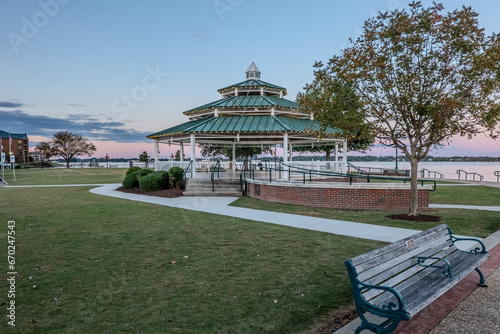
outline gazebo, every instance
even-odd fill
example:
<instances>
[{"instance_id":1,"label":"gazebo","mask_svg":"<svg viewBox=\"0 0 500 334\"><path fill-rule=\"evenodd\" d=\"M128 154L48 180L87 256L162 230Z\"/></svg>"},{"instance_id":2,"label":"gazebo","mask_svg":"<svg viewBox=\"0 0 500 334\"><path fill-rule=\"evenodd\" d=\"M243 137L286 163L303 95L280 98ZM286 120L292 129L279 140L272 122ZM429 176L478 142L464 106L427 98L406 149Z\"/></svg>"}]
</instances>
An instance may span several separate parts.
<instances>
[{"instance_id":1,"label":"gazebo","mask_svg":"<svg viewBox=\"0 0 500 334\"><path fill-rule=\"evenodd\" d=\"M295 102L284 98L287 94L286 88L260 80L261 73L253 61L246 73L246 80L217 90L221 96L219 100L185 111L189 121L152 134L146 137L155 141L155 169L160 170L164 169L163 163L159 161L159 144L180 145L181 161L183 160L185 146L189 144L191 153L190 158L194 167L196 163L195 150L197 144L204 144L233 147L232 170L236 168L235 147L252 146L275 145L282 147L284 164L290 162L293 146L336 145L335 161L342 172L346 173L346 141L342 136L341 131L329 127L323 130L320 139L317 134L320 129L320 123L314 120L313 113L302 108ZM344 156L342 162L338 160L338 145L342 145ZM192 177L196 177L196 168L192 169Z\"/></svg>"}]
</instances>

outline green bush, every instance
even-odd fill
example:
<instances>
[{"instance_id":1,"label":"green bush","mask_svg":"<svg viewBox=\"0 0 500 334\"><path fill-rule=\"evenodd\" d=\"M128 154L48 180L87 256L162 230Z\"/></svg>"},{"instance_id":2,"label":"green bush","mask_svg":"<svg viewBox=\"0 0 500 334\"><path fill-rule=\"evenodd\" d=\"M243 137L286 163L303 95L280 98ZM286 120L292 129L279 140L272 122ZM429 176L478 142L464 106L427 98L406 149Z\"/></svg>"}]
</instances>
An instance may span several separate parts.
<instances>
[{"instance_id":1,"label":"green bush","mask_svg":"<svg viewBox=\"0 0 500 334\"><path fill-rule=\"evenodd\" d=\"M178 167L172 167L168 172L170 180L170 185L171 183L172 188L179 189L181 188L183 181L184 171L182 168Z\"/></svg>"},{"instance_id":2,"label":"green bush","mask_svg":"<svg viewBox=\"0 0 500 334\"><path fill-rule=\"evenodd\" d=\"M130 167L126 172L126 175L129 175L131 173L141 169L141 168L137 166L132 166L134 167Z\"/></svg>"},{"instance_id":3,"label":"green bush","mask_svg":"<svg viewBox=\"0 0 500 334\"><path fill-rule=\"evenodd\" d=\"M139 185L141 190L145 192L149 192L156 191L169 188L169 177L167 172L163 171L156 171L158 172L153 172L139 179Z\"/></svg>"},{"instance_id":4,"label":"green bush","mask_svg":"<svg viewBox=\"0 0 500 334\"><path fill-rule=\"evenodd\" d=\"M140 178L153 172L152 170L148 169L140 169L127 175L124 179L122 183L123 188L130 189L139 187L139 180Z\"/></svg>"}]
</instances>

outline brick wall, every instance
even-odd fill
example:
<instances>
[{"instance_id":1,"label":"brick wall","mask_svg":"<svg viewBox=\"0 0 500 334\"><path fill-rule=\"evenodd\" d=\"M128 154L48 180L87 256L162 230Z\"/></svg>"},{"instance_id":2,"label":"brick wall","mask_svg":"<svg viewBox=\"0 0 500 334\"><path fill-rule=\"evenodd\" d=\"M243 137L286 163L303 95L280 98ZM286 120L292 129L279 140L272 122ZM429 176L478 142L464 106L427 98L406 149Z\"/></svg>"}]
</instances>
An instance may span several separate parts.
<instances>
[{"instance_id":1,"label":"brick wall","mask_svg":"<svg viewBox=\"0 0 500 334\"><path fill-rule=\"evenodd\" d=\"M408 210L410 206L410 190L408 186L395 187L375 185L371 187L367 184L362 187L351 186L353 187L342 186L336 187L332 184L328 186L315 187L312 183L305 186L301 185L258 183L256 184L249 180L247 192L248 196L268 201L275 202L320 207L347 209L374 210ZM419 210L428 210L429 206L429 189L425 188L419 188Z\"/></svg>"}]
</instances>

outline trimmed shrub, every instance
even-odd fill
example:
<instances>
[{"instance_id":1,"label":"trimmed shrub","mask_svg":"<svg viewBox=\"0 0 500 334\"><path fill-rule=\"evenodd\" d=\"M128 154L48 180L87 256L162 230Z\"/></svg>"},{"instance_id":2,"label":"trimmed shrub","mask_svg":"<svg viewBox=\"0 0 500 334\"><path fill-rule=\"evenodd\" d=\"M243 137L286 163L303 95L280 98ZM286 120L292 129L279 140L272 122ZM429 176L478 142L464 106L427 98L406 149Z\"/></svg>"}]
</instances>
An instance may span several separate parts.
<instances>
[{"instance_id":1,"label":"trimmed shrub","mask_svg":"<svg viewBox=\"0 0 500 334\"><path fill-rule=\"evenodd\" d=\"M183 181L184 174L184 170L182 168L178 167L171 167L168 172L170 180L170 185L171 183L172 188L179 189L181 188Z\"/></svg>"},{"instance_id":2,"label":"trimmed shrub","mask_svg":"<svg viewBox=\"0 0 500 334\"><path fill-rule=\"evenodd\" d=\"M138 188L139 186L139 180L140 178L153 172L152 170L148 169L141 169L127 175L123 181L122 182L122 186L127 189Z\"/></svg>"},{"instance_id":3,"label":"trimmed shrub","mask_svg":"<svg viewBox=\"0 0 500 334\"><path fill-rule=\"evenodd\" d=\"M132 166L134 167L130 167L126 172L126 175L129 175L131 173L141 169L141 168L137 166Z\"/></svg>"},{"instance_id":4,"label":"trimmed shrub","mask_svg":"<svg viewBox=\"0 0 500 334\"><path fill-rule=\"evenodd\" d=\"M158 172L153 172L139 179L139 185L141 190L145 192L149 192L156 191L163 189L169 188L169 180L168 173L164 171L156 171Z\"/></svg>"}]
</instances>

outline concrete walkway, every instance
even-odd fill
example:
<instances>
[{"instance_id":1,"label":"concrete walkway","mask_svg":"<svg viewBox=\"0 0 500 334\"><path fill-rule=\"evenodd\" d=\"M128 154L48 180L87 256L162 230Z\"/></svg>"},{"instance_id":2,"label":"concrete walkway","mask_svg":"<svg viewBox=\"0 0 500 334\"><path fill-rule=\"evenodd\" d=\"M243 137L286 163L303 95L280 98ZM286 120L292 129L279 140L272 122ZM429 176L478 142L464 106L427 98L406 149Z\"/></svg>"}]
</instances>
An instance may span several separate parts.
<instances>
[{"instance_id":1,"label":"concrete walkway","mask_svg":"<svg viewBox=\"0 0 500 334\"><path fill-rule=\"evenodd\" d=\"M166 198L125 193L113 190L122 185L118 184L111 184L98 187L90 190L91 193L124 199L155 204L228 216L281 225L331 233L340 235L387 242L394 242L412 235L420 231L410 229L396 228L352 222L274 212L235 207L229 206L229 204L237 199L236 197L197 197L183 196L175 198Z\"/></svg>"}]
</instances>

